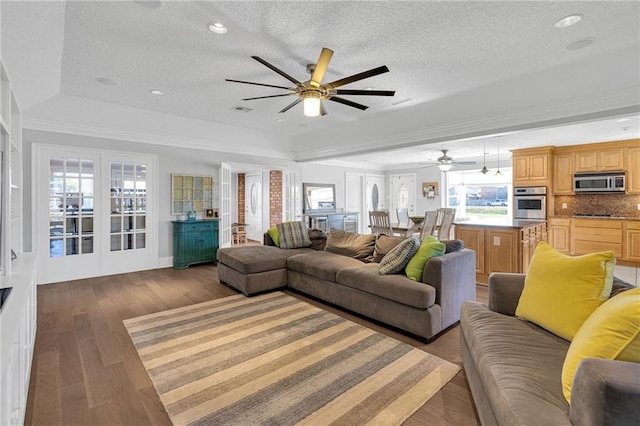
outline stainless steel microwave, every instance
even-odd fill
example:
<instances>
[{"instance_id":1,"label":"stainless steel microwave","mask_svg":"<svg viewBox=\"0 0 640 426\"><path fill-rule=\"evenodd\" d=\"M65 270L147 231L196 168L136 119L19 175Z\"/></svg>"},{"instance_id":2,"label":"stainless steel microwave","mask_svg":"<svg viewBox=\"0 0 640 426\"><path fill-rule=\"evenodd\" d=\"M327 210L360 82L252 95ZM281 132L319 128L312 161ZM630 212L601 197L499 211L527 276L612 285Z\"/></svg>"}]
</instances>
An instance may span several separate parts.
<instances>
[{"instance_id":1,"label":"stainless steel microwave","mask_svg":"<svg viewBox=\"0 0 640 426\"><path fill-rule=\"evenodd\" d=\"M625 190L625 174L622 170L621 172L595 173L578 173L574 175L574 192L579 193L623 193Z\"/></svg>"}]
</instances>

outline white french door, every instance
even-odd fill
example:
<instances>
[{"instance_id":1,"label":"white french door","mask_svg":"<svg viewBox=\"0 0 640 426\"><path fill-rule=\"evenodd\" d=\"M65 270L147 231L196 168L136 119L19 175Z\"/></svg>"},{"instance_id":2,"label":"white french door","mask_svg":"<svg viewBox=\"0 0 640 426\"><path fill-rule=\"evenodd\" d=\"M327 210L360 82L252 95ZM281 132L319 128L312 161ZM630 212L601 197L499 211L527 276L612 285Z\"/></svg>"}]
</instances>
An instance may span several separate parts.
<instances>
[{"instance_id":1,"label":"white french door","mask_svg":"<svg viewBox=\"0 0 640 426\"><path fill-rule=\"evenodd\" d=\"M258 241L263 241L262 216L262 174L259 173L245 175L245 222L247 226L247 239Z\"/></svg>"},{"instance_id":2,"label":"white french door","mask_svg":"<svg viewBox=\"0 0 640 426\"><path fill-rule=\"evenodd\" d=\"M297 170L287 170L283 172L284 178L284 201L283 199L284 210L283 221L296 221L301 220L302 214L301 187L299 180L299 176Z\"/></svg>"},{"instance_id":3,"label":"white french door","mask_svg":"<svg viewBox=\"0 0 640 426\"><path fill-rule=\"evenodd\" d=\"M364 220L366 224L366 228L368 231L370 225L368 211L383 210L388 209L386 201L385 179L384 175L366 174L365 178L366 184L366 209L367 209Z\"/></svg>"},{"instance_id":4,"label":"white french door","mask_svg":"<svg viewBox=\"0 0 640 426\"><path fill-rule=\"evenodd\" d=\"M68 149L58 146L34 145L34 171L35 195L33 208L35 221L34 241L36 249L40 254L38 260L38 283L50 283L152 268L157 266L157 249L156 232L157 226L154 177L156 160L154 156L141 156L103 151L85 150L78 148Z\"/></svg>"},{"instance_id":5,"label":"white french door","mask_svg":"<svg viewBox=\"0 0 640 426\"><path fill-rule=\"evenodd\" d=\"M219 247L227 247L231 245L231 168L228 163L222 162L220 164L220 184L219 189L220 209L219 232Z\"/></svg>"}]
</instances>

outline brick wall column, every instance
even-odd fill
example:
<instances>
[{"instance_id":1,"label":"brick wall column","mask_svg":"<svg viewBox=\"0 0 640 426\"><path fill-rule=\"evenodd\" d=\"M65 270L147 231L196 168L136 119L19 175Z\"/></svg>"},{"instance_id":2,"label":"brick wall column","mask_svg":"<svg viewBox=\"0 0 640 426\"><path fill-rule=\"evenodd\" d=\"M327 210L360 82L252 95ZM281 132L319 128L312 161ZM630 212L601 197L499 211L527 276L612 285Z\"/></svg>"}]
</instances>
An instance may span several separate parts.
<instances>
[{"instance_id":1,"label":"brick wall column","mask_svg":"<svg viewBox=\"0 0 640 426\"><path fill-rule=\"evenodd\" d=\"M282 171L276 170L271 170L269 174L269 198L270 202L269 223L270 227L282 222L283 192Z\"/></svg>"},{"instance_id":2,"label":"brick wall column","mask_svg":"<svg viewBox=\"0 0 640 426\"><path fill-rule=\"evenodd\" d=\"M238 223L245 223L245 173L239 173L237 179L238 195L237 193L238 206L237 204L238 216Z\"/></svg>"}]
</instances>

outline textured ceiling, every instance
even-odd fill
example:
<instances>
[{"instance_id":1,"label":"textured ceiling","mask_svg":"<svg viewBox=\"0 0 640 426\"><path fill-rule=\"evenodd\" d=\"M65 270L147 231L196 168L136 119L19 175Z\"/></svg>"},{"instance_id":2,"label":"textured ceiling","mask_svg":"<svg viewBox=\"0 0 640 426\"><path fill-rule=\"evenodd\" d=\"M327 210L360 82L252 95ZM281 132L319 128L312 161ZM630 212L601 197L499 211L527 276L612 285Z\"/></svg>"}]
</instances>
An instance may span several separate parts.
<instances>
[{"instance_id":1,"label":"textured ceiling","mask_svg":"<svg viewBox=\"0 0 640 426\"><path fill-rule=\"evenodd\" d=\"M438 143L419 150L427 160L445 146L465 157L482 156L482 144L469 142L473 137L497 134L505 125L468 125L516 111L544 111L539 117L555 119L547 126L605 119L606 134L591 127L588 131L607 140L638 137L640 39L640 3L636 2L272 2L111 1L29 2L2 2L2 55L8 64L27 118L41 119L75 98L125 106L131 111L144 110L242 128L268 135L277 147L299 159L339 157L350 154L410 146L409 155L422 143ZM371 107L365 112L332 102L325 102L327 117L305 118L300 104L283 115L276 113L292 100L280 98L242 102L242 98L284 93L277 89L224 82L228 78L288 86L288 81L250 58L256 54L300 80L308 79L304 65L315 62L323 46L335 51L324 81L331 81L385 64L391 72L351 84L343 88L396 89L396 97L346 97ZM555 137L557 145L584 135L573 126L564 126L553 133L526 137L504 136L504 148L548 144L537 137ZM583 101L598 100L590 110L582 105L574 111L593 114L593 119L563 117L574 112L568 107L554 111L557 104L568 105L573 98ZM370 164L410 163L401 152L368 157ZM584 15L584 20L571 27L559 30L552 26L557 19L575 12ZM564 50L569 43L588 37L595 38L595 43L581 50ZM222 22L230 29L226 35L213 34L206 28L210 22ZM611 118L622 112L634 119L624 126L612 125ZM521 118L516 135L536 120ZM95 82L100 76L119 83L112 87ZM610 93L626 95L597 104ZM150 89L164 90L164 96L151 96ZM238 151L251 148L251 140L237 147ZM238 112L236 105L252 108L250 112ZM349 160L360 160L365 157L352 155Z\"/></svg>"}]
</instances>

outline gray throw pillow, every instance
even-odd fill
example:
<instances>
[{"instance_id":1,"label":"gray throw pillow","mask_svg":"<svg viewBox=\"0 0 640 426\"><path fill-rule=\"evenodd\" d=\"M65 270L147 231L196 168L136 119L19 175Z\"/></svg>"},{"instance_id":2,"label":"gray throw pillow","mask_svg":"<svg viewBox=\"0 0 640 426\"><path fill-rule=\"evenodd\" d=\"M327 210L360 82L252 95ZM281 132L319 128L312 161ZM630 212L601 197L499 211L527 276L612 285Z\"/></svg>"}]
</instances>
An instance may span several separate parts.
<instances>
[{"instance_id":1,"label":"gray throw pillow","mask_svg":"<svg viewBox=\"0 0 640 426\"><path fill-rule=\"evenodd\" d=\"M311 246L311 241L309 237L308 232L304 223L300 221L293 221L291 222L285 222L276 225L280 239L280 248L285 249L291 249Z\"/></svg>"},{"instance_id":2,"label":"gray throw pillow","mask_svg":"<svg viewBox=\"0 0 640 426\"><path fill-rule=\"evenodd\" d=\"M420 247L420 240L415 236L411 236L399 244L388 253L384 257L380 263L378 270L381 275L394 274L403 271L410 260Z\"/></svg>"},{"instance_id":3,"label":"gray throw pillow","mask_svg":"<svg viewBox=\"0 0 640 426\"><path fill-rule=\"evenodd\" d=\"M442 240L441 242L445 244L445 253L446 253L456 252L461 250L465 247L462 240L453 239L455 240Z\"/></svg>"},{"instance_id":4,"label":"gray throw pillow","mask_svg":"<svg viewBox=\"0 0 640 426\"><path fill-rule=\"evenodd\" d=\"M324 250L333 253L354 258L366 262L372 262L375 240L375 234L357 234L338 229L332 228L328 236Z\"/></svg>"}]
</instances>

